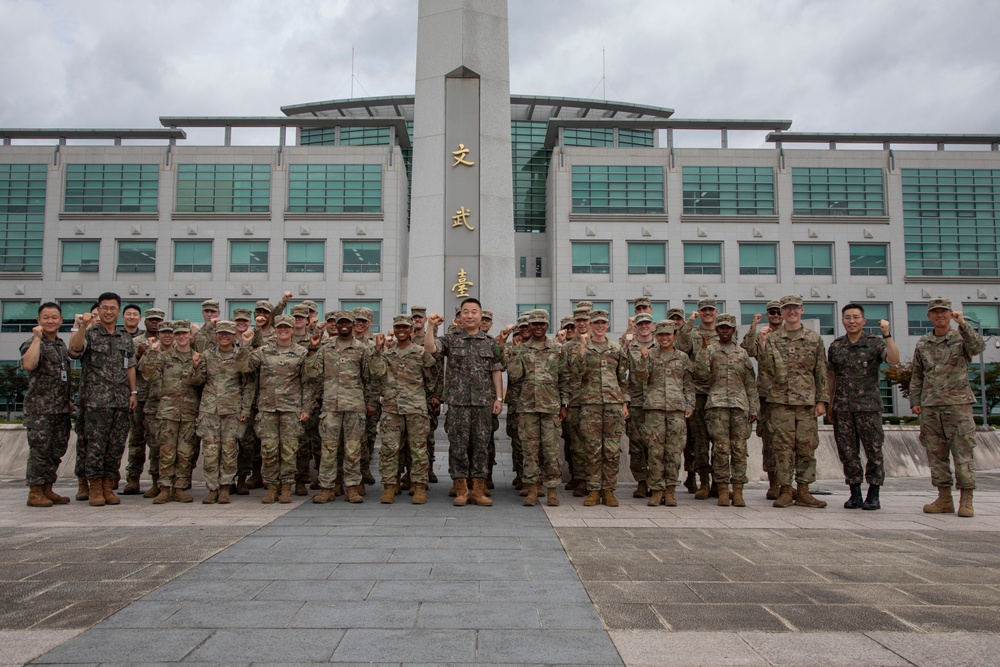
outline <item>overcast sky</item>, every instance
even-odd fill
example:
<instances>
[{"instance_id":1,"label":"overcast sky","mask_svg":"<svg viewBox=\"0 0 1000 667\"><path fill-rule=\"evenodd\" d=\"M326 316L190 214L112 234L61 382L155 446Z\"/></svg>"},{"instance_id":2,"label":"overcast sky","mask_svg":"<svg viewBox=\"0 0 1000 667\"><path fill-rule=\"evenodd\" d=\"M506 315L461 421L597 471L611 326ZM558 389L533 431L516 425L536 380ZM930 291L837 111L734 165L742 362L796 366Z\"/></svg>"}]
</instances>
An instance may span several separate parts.
<instances>
[{"instance_id":1,"label":"overcast sky","mask_svg":"<svg viewBox=\"0 0 1000 667\"><path fill-rule=\"evenodd\" d=\"M798 131L1000 133L1000 2L973 0L787 0L509 0L512 93L613 99L673 108L677 118L784 118ZM417 1L409 0L0 0L0 127L158 127L159 115L280 115L280 106L351 96L351 48L355 47L355 97L413 93ZM602 47L605 51L606 87L602 86ZM762 133L745 140L760 145Z\"/></svg>"}]
</instances>

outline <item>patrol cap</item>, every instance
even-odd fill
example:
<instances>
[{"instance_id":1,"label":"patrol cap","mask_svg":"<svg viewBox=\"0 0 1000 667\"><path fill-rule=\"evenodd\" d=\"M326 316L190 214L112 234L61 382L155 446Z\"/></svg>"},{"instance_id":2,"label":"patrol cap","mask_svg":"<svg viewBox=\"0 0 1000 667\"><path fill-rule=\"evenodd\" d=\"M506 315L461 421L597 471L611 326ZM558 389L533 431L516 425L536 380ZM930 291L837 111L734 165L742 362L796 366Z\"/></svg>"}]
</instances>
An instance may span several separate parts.
<instances>
[{"instance_id":1,"label":"patrol cap","mask_svg":"<svg viewBox=\"0 0 1000 667\"><path fill-rule=\"evenodd\" d=\"M274 322L274 327L284 326L293 327L294 325L294 318L289 315L283 314L275 317Z\"/></svg>"},{"instance_id":2,"label":"patrol cap","mask_svg":"<svg viewBox=\"0 0 1000 667\"><path fill-rule=\"evenodd\" d=\"M483 320L487 320L492 321L493 319L493 315L492 311L487 310L483 310L482 313L481 319Z\"/></svg>"},{"instance_id":3,"label":"patrol cap","mask_svg":"<svg viewBox=\"0 0 1000 667\"><path fill-rule=\"evenodd\" d=\"M736 319L735 315L728 313L720 314L716 320L716 327L725 326L736 329Z\"/></svg>"},{"instance_id":4,"label":"patrol cap","mask_svg":"<svg viewBox=\"0 0 1000 667\"><path fill-rule=\"evenodd\" d=\"M315 301L311 300L303 300L300 305L305 306L309 311L318 313L318 305Z\"/></svg>"},{"instance_id":5,"label":"patrol cap","mask_svg":"<svg viewBox=\"0 0 1000 667\"><path fill-rule=\"evenodd\" d=\"M310 313L309 308L303 304L297 304L291 308L291 313L292 317L299 316L308 318Z\"/></svg>"},{"instance_id":6,"label":"patrol cap","mask_svg":"<svg viewBox=\"0 0 1000 667\"><path fill-rule=\"evenodd\" d=\"M543 309L537 309L532 311L528 315L528 324L540 323L549 324L549 313Z\"/></svg>"},{"instance_id":7,"label":"patrol cap","mask_svg":"<svg viewBox=\"0 0 1000 667\"><path fill-rule=\"evenodd\" d=\"M645 307L651 307L651 300L647 297L640 297L635 299L633 304L634 308Z\"/></svg>"},{"instance_id":8,"label":"patrol cap","mask_svg":"<svg viewBox=\"0 0 1000 667\"><path fill-rule=\"evenodd\" d=\"M165 320L160 323L158 329L158 333L162 333L167 332L174 333L174 321Z\"/></svg>"},{"instance_id":9,"label":"patrol cap","mask_svg":"<svg viewBox=\"0 0 1000 667\"><path fill-rule=\"evenodd\" d=\"M201 306L202 310L206 310L219 311L220 307L219 301L215 299L209 299L202 302Z\"/></svg>"},{"instance_id":10,"label":"patrol cap","mask_svg":"<svg viewBox=\"0 0 1000 667\"><path fill-rule=\"evenodd\" d=\"M176 334L185 332L190 333L191 329L191 325L190 321L186 320L176 320L173 324L173 332Z\"/></svg>"},{"instance_id":11,"label":"patrol cap","mask_svg":"<svg viewBox=\"0 0 1000 667\"><path fill-rule=\"evenodd\" d=\"M413 321L411 317L405 314L402 314L394 316L393 321L393 326L395 327L400 326L413 327Z\"/></svg>"},{"instance_id":12,"label":"patrol cap","mask_svg":"<svg viewBox=\"0 0 1000 667\"><path fill-rule=\"evenodd\" d=\"M269 313L273 313L273 306L269 301L265 300L258 300L255 305L255 310L264 310Z\"/></svg>"},{"instance_id":13,"label":"patrol cap","mask_svg":"<svg viewBox=\"0 0 1000 667\"><path fill-rule=\"evenodd\" d=\"M704 298L698 301L697 307L699 311L700 310L707 308L717 309L717 302L715 298Z\"/></svg>"},{"instance_id":14,"label":"patrol cap","mask_svg":"<svg viewBox=\"0 0 1000 667\"><path fill-rule=\"evenodd\" d=\"M644 323L652 323L654 318L648 313L642 313L635 316L634 320L634 324L639 325L637 324Z\"/></svg>"},{"instance_id":15,"label":"patrol cap","mask_svg":"<svg viewBox=\"0 0 1000 667\"><path fill-rule=\"evenodd\" d=\"M667 313L667 319L678 317L683 320L687 317L683 308L670 308Z\"/></svg>"},{"instance_id":16,"label":"patrol cap","mask_svg":"<svg viewBox=\"0 0 1000 667\"><path fill-rule=\"evenodd\" d=\"M657 322L654 328L654 334L658 334L665 333L674 334L676 331L676 327L675 323L668 319Z\"/></svg>"},{"instance_id":17,"label":"patrol cap","mask_svg":"<svg viewBox=\"0 0 1000 667\"><path fill-rule=\"evenodd\" d=\"M236 335L236 325L234 321L225 320L217 322L216 327L216 334L221 334L225 333Z\"/></svg>"},{"instance_id":18,"label":"patrol cap","mask_svg":"<svg viewBox=\"0 0 1000 667\"><path fill-rule=\"evenodd\" d=\"M456 305L455 308L455 315L457 316L461 314L461 305Z\"/></svg>"},{"instance_id":19,"label":"patrol cap","mask_svg":"<svg viewBox=\"0 0 1000 667\"><path fill-rule=\"evenodd\" d=\"M560 321L560 329L564 329L568 326L572 325L575 327L572 316L564 316Z\"/></svg>"},{"instance_id":20,"label":"patrol cap","mask_svg":"<svg viewBox=\"0 0 1000 667\"><path fill-rule=\"evenodd\" d=\"M787 306L803 306L803 301L801 296L796 294L789 294L781 297L780 302L780 306L783 308Z\"/></svg>"},{"instance_id":21,"label":"patrol cap","mask_svg":"<svg viewBox=\"0 0 1000 667\"><path fill-rule=\"evenodd\" d=\"M342 320L348 320L352 322L356 319L351 311L343 310L338 310L336 311L328 312L325 319L329 322L332 321L334 322Z\"/></svg>"},{"instance_id":22,"label":"patrol cap","mask_svg":"<svg viewBox=\"0 0 1000 667\"><path fill-rule=\"evenodd\" d=\"M593 310L593 302L588 300L587 300L577 302L576 308L585 308L589 310Z\"/></svg>"},{"instance_id":23,"label":"patrol cap","mask_svg":"<svg viewBox=\"0 0 1000 667\"><path fill-rule=\"evenodd\" d=\"M518 328L527 327L529 322L529 314L525 313L517 318L517 324Z\"/></svg>"},{"instance_id":24,"label":"patrol cap","mask_svg":"<svg viewBox=\"0 0 1000 667\"><path fill-rule=\"evenodd\" d=\"M609 315L608 311L604 310L593 310L590 315L590 319L592 323L601 322L609 322Z\"/></svg>"},{"instance_id":25,"label":"patrol cap","mask_svg":"<svg viewBox=\"0 0 1000 667\"><path fill-rule=\"evenodd\" d=\"M780 309L781 305L781 300L769 300L766 305L766 309L768 310L776 308Z\"/></svg>"},{"instance_id":26,"label":"patrol cap","mask_svg":"<svg viewBox=\"0 0 1000 667\"><path fill-rule=\"evenodd\" d=\"M253 318L252 313L249 309L243 308L237 308L233 310L232 319L233 321L242 320L251 321Z\"/></svg>"},{"instance_id":27,"label":"patrol cap","mask_svg":"<svg viewBox=\"0 0 1000 667\"><path fill-rule=\"evenodd\" d=\"M412 306L410 309L410 313L411 317L422 317L426 319L427 312L427 308L424 306Z\"/></svg>"},{"instance_id":28,"label":"patrol cap","mask_svg":"<svg viewBox=\"0 0 1000 667\"><path fill-rule=\"evenodd\" d=\"M943 309L952 310L952 303L950 299L938 297L930 300L928 304L927 311L929 312L936 309Z\"/></svg>"},{"instance_id":29,"label":"patrol cap","mask_svg":"<svg viewBox=\"0 0 1000 667\"><path fill-rule=\"evenodd\" d=\"M358 307L352 310L355 321L360 320L371 322L373 319L374 314L372 310L366 307Z\"/></svg>"},{"instance_id":30,"label":"patrol cap","mask_svg":"<svg viewBox=\"0 0 1000 667\"><path fill-rule=\"evenodd\" d=\"M573 320L591 320L591 309L587 307L576 307L573 312Z\"/></svg>"},{"instance_id":31,"label":"patrol cap","mask_svg":"<svg viewBox=\"0 0 1000 667\"><path fill-rule=\"evenodd\" d=\"M145 311L144 318L147 319L156 319L161 320L165 319L165 313L163 310L155 308L150 308Z\"/></svg>"}]
</instances>

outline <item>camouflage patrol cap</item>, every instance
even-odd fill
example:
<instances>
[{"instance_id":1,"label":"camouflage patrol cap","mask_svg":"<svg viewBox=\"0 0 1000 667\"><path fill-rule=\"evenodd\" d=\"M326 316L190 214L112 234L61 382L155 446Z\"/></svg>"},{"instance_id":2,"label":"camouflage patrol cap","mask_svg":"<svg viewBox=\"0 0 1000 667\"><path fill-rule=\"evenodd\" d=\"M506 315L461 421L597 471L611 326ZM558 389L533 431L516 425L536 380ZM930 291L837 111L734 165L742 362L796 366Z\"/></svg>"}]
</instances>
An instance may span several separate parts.
<instances>
[{"instance_id":1,"label":"camouflage patrol cap","mask_svg":"<svg viewBox=\"0 0 1000 667\"><path fill-rule=\"evenodd\" d=\"M318 313L318 305L315 301L311 300L303 300L300 305L305 306L309 311Z\"/></svg>"},{"instance_id":2,"label":"camouflage patrol cap","mask_svg":"<svg viewBox=\"0 0 1000 667\"><path fill-rule=\"evenodd\" d=\"M573 312L573 320L591 320L591 309L587 307L576 307Z\"/></svg>"},{"instance_id":3,"label":"camouflage patrol cap","mask_svg":"<svg viewBox=\"0 0 1000 667\"><path fill-rule=\"evenodd\" d=\"M176 320L173 324L173 332L176 334L181 333L191 333L191 324L189 320Z\"/></svg>"},{"instance_id":4,"label":"camouflage patrol cap","mask_svg":"<svg viewBox=\"0 0 1000 667\"><path fill-rule=\"evenodd\" d=\"M517 318L517 328L527 327L529 322L529 314L525 313Z\"/></svg>"},{"instance_id":5,"label":"camouflage patrol cap","mask_svg":"<svg viewBox=\"0 0 1000 667\"><path fill-rule=\"evenodd\" d=\"M952 310L952 303L950 299L939 297L930 300L927 307L927 311L929 312L933 310L940 309Z\"/></svg>"},{"instance_id":6,"label":"camouflage patrol cap","mask_svg":"<svg viewBox=\"0 0 1000 667\"><path fill-rule=\"evenodd\" d=\"M601 322L609 322L609 315L608 311L604 310L593 310L590 315L590 319L592 323Z\"/></svg>"},{"instance_id":7,"label":"camouflage patrol cap","mask_svg":"<svg viewBox=\"0 0 1000 667\"><path fill-rule=\"evenodd\" d=\"M233 321L242 320L251 321L253 318L252 313L249 309L243 308L237 308L233 310L232 319Z\"/></svg>"},{"instance_id":8,"label":"camouflage patrol cap","mask_svg":"<svg viewBox=\"0 0 1000 667\"><path fill-rule=\"evenodd\" d=\"M169 320L163 320L159 325L158 329L158 333L163 333L167 332L172 333L174 332L174 322Z\"/></svg>"},{"instance_id":9,"label":"camouflage patrol cap","mask_svg":"<svg viewBox=\"0 0 1000 667\"><path fill-rule=\"evenodd\" d=\"M487 320L492 321L493 319L493 315L492 311L487 310L483 310L481 319L483 320Z\"/></svg>"},{"instance_id":10,"label":"camouflage patrol cap","mask_svg":"<svg viewBox=\"0 0 1000 667\"><path fill-rule=\"evenodd\" d=\"M461 314L461 305L456 305L455 308L455 315L457 316Z\"/></svg>"},{"instance_id":11,"label":"camouflage patrol cap","mask_svg":"<svg viewBox=\"0 0 1000 667\"><path fill-rule=\"evenodd\" d=\"M573 320L572 316L564 316L560 321L560 329L563 329L570 325L573 325Z\"/></svg>"},{"instance_id":12,"label":"camouflage patrol cap","mask_svg":"<svg viewBox=\"0 0 1000 667\"><path fill-rule=\"evenodd\" d=\"M291 315L294 317L299 316L308 318L310 313L309 308L303 304L297 304L291 308Z\"/></svg>"},{"instance_id":13,"label":"camouflage patrol cap","mask_svg":"<svg viewBox=\"0 0 1000 667\"><path fill-rule=\"evenodd\" d=\"M654 318L648 313L642 313L635 316L634 320L634 324L638 325L642 323L652 323Z\"/></svg>"},{"instance_id":14,"label":"camouflage patrol cap","mask_svg":"<svg viewBox=\"0 0 1000 667\"><path fill-rule=\"evenodd\" d=\"M336 311L328 312L325 318L327 322L331 321L336 322L342 320L348 320L352 322L356 319L351 311L343 310L338 310Z\"/></svg>"},{"instance_id":15,"label":"camouflage patrol cap","mask_svg":"<svg viewBox=\"0 0 1000 667\"><path fill-rule=\"evenodd\" d=\"M358 307L352 310L353 316L354 321L363 320L369 322L373 321L374 314L372 310L366 307Z\"/></svg>"},{"instance_id":16,"label":"camouflage patrol cap","mask_svg":"<svg viewBox=\"0 0 1000 667\"><path fill-rule=\"evenodd\" d=\"M674 317L677 317L683 320L687 317L683 308L670 308L667 313L667 318L668 320Z\"/></svg>"},{"instance_id":17,"label":"camouflage patrol cap","mask_svg":"<svg viewBox=\"0 0 1000 667\"><path fill-rule=\"evenodd\" d=\"M721 313L716 320L716 327L722 326L726 326L732 328L736 328L736 319L735 315L728 313Z\"/></svg>"},{"instance_id":18,"label":"camouflage patrol cap","mask_svg":"<svg viewBox=\"0 0 1000 667\"><path fill-rule=\"evenodd\" d=\"M549 324L549 315L547 311L543 309L538 309L531 311L528 315L528 324L540 323Z\"/></svg>"},{"instance_id":19,"label":"camouflage patrol cap","mask_svg":"<svg viewBox=\"0 0 1000 667\"><path fill-rule=\"evenodd\" d=\"M203 310L220 311L220 304L218 300L214 299L209 299L202 302L201 309Z\"/></svg>"},{"instance_id":20,"label":"camouflage patrol cap","mask_svg":"<svg viewBox=\"0 0 1000 667\"><path fill-rule=\"evenodd\" d=\"M717 309L717 302L715 298L704 298L698 301L697 307L699 311L700 310L707 308Z\"/></svg>"},{"instance_id":21,"label":"camouflage patrol cap","mask_svg":"<svg viewBox=\"0 0 1000 667\"><path fill-rule=\"evenodd\" d=\"M657 322L654 328L654 334L668 333L672 334L676 333L676 327L675 323L668 319Z\"/></svg>"},{"instance_id":22,"label":"camouflage patrol cap","mask_svg":"<svg viewBox=\"0 0 1000 667\"><path fill-rule=\"evenodd\" d=\"M769 300L766 305L766 309L769 310L775 308L780 309L781 305L780 300Z\"/></svg>"},{"instance_id":23,"label":"camouflage patrol cap","mask_svg":"<svg viewBox=\"0 0 1000 667\"><path fill-rule=\"evenodd\" d=\"M144 316L145 319L156 319L161 320L165 319L165 313L163 310L155 308L150 308L145 311Z\"/></svg>"},{"instance_id":24,"label":"camouflage patrol cap","mask_svg":"<svg viewBox=\"0 0 1000 667\"><path fill-rule=\"evenodd\" d=\"M633 304L634 308L645 307L651 307L651 300L647 297L640 297L635 299Z\"/></svg>"},{"instance_id":25,"label":"camouflage patrol cap","mask_svg":"<svg viewBox=\"0 0 1000 667\"><path fill-rule=\"evenodd\" d=\"M427 308L424 306L412 306L410 309L410 313L411 317L421 317L426 318L427 312Z\"/></svg>"},{"instance_id":26,"label":"camouflage patrol cap","mask_svg":"<svg viewBox=\"0 0 1000 667\"><path fill-rule=\"evenodd\" d=\"M216 327L216 334L236 334L236 325L234 321L225 320L217 322Z\"/></svg>"},{"instance_id":27,"label":"camouflage patrol cap","mask_svg":"<svg viewBox=\"0 0 1000 667\"><path fill-rule=\"evenodd\" d=\"M402 314L394 316L393 321L393 327L403 326L412 328L414 324L412 319L409 315Z\"/></svg>"},{"instance_id":28,"label":"camouflage patrol cap","mask_svg":"<svg viewBox=\"0 0 1000 667\"><path fill-rule=\"evenodd\" d=\"M294 325L294 318L290 315L283 314L275 317L274 322L274 327L284 326L293 327Z\"/></svg>"},{"instance_id":29,"label":"camouflage patrol cap","mask_svg":"<svg viewBox=\"0 0 1000 667\"><path fill-rule=\"evenodd\" d=\"M587 300L577 302L576 308L586 308L589 310L593 310L593 302L588 300Z\"/></svg>"},{"instance_id":30,"label":"camouflage patrol cap","mask_svg":"<svg viewBox=\"0 0 1000 667\"><path fill-rule=\"evenodd\" d=\"M796 294L789 294L781 297L780 302L781 307L783 308L787 306L803 306L803 300L801 296Z\"/></svg>"},{"instance_id":31,"label":"camouflage patrol cap","mask_svg":"<svg viewBox=\"0 0 1000 667\"><path fill-rule=\"evenodd\" d=\"M258 300L255 305L255 310L264 310L269 313L273 313L273 306L269 301L265 300Z\"/></svg>"}]
</instances>

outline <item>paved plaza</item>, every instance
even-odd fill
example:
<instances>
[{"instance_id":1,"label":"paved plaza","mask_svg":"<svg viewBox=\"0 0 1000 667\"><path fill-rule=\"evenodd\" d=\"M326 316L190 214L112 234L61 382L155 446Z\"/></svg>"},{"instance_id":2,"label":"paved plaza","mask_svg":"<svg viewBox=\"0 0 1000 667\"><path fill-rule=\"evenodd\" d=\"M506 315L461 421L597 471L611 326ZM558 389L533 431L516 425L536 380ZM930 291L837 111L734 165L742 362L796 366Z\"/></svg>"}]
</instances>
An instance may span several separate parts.
<instances>
[{"instance_id":1,"label":"paved plaza","mask_svg":"<svg viewBox=\"0 0 1000 667\"><path fill-rule=\"evenodd\" d=\"M498 481L494 508L451 507L445 481L431 486L428 505L414 506L402 495L393 506L381 505L370 490L365 503L260 505L261 490L228 506L199 504L205 490L194 489L196 503L156 506L133 495L116 507L92 508L75 500L70 506L36 510L24 506L25 488L11 479L0 486L0 664L90 665L194 663L236 665L292 664L731 665L993 665L1000 646L1000 473L981 473L974 520L921 514L919 507L933 496L927 479L889 479L879 513L841 510L847 489L837 480L816 485L831 505L826 510L770 508L762 484L747 485L748 508L723 508L681 492L678 508L650 508L622 487L620 508L586 507L563 491L561 508L524 508L507 475Z\"/></svg>"}]
</instances>

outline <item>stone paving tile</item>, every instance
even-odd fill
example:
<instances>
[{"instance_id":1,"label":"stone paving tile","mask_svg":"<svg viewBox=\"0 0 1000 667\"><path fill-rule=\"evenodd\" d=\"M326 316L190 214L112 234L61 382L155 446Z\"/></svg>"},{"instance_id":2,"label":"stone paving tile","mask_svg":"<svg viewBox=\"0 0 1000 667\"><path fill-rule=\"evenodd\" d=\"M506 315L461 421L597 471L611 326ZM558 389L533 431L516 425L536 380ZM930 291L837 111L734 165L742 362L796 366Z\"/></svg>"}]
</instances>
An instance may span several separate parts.
<instances>
[{"instance_id":1,"label":"stone paving tile","mask_svg":"<svg viewBox=\"0 0 1000 667\"><path fill-rule=\"evenodd\" d=\"M426 580L430 578L432 568L437 566L433 563L343 563L338 565L328 578L335 580L349 579L372 580L397 580L417 581Z\"/></svg>"},{"instance_id":2,"label":"stone paving tile","mask_svg":"<svg viewBox=\"0 0 1000 667\"><path fill-rule=\"evenodd\" d=\"M771 665L822 665L831 667L882 666L890 667L911 665L911 663L872 639L859 633L836 632L822 633L811 633L806 637L794 634L742 632L738 635Z\"/></svg>"},{"instance_id":3,"label":"stone paving tile","mask_svg":"<svg viewBox=\"0 0 1000 667\"><path fill-rule=\"evenodd\" d=\"M662 630L666 627L650 604L628 603L616 603L608 602L595 604L598 612L606 627L610 630L628 629L649 630Z\"/></svg>"},{"instance_id":4,"label":"stone paving tile","mask_svg":"<svg viewBox=\"0 0 1000 667\"><path fill-rule=\"evenodd\" d=\"M368 580L324 580L322 581L294 581L252 582L260 585L260 589L252 596L254 600L301 601L362 600L366 598L376 582Z\"/></svg>"},{"instance_id":5,"label":"stone paving tile","mask_svg":"<svg viewBox=\"0 0 1000 667\"><path fill-rule=\"evenodd\" d=\"M305 604L300 601L287 602L269 601L243 601L238 604L229 604L213 602L195 603L186 603L174 613L151 627L172 628L284 628Z\"/></svg>"},{"instance_id":6,"label":"stone paving tile","mask_svg":"<svg viewBox=\"0 0 1000 667\"><path fill-rule=\"evenodd\" d=\"M349 629L345 634L330 660L335 663L344 662L382 662L402 659L408 662L419 662L442 663L455 662L467 664L475 662L478 633L474 630L445 630L423 629L399 630Z\"/></svg>"},{"instance_id":7,"label":"stone paving tile","mask_svg":"<svg viewBox=\"0 0 1000 667\"><path fill-rule=\"evenodd\" d=\"M234 662L263 661L314 662L328 661L344 635L343 631L327 629L275 629L253 628L251 629L217 630L203 643L186 658L184 662L210 662L216 664Z\"/></svg>"},{"instance_id":8,"label":"stone paving tile","mask_svg":"<svg viewBox=\"0 0 1000 667\"><path fill-rule=\"evenodd\" d=\"M895 604L902 605L920 604L920 600L903 592L902 587L880 584L856 584L794 583L790 586L816 604L865 604L882 606Z\"/></svg>"},{"instance_id":9,"label":"stone paving tile","mask_svg":"<svg viewBox=\"0 0 1000 667\"><path fill-rule=\"evenodd\" d=\"M338 546L337 548L321 549L307 549L300 551L294 561L302 563L385 563L393 553L393 549L343 548ZM289 557L286 553L285 558Z\"/></svg>"},{"instance_id":10,"label":"stone paving tile","mask_svg":"<svg viewBox=\"0 0 1000 667\"><path fill-rule=\"evenodd\" d=\"M891 615L870 605L814 605L794 605L774 604L767 607L783 619L791 626L802 632L863 632L871 630L903 631L912 629L908 625Z\"/></svg>"},{"instance_id":11,"label":"stone paving tile","mask_svg":"<svg viewBox=\"0 0 1000 667\"><path fill-rule=\"evenodd\" d=\"M755 631L776 632L786 632L790 630L787 624L763 605L757 604L716 604L708 605L674 604L652 605L653 611L666 622L670 629L676 632L695 631L718 632Z\"/></svg>"},{"instance_id":12,"label":"stone paving tile","mask_svg":"<svg viewBox=\"0 0 1000 667\"><path fill-rule=\"evenodd\" d=\"M541 629L541 623L536 609L532 605L498 601L480 602L422 602L417 619L417 628L437 628L472 629L487 628L512 630ZM510 635L520 638L520 633Z\"/></svg>"},{"instance_id":13,"label":"stone paving tile","mask_svg":"<svg viewBox=\"0 0 1000 667\"><path fill-rule=\"evenodd\" d=\"M668 655L670 667L699 667L709 664L715 667L763 667L770 664L735 632L672 632L641 630L611 630L609 634L625 664L631 667L663 667Z\"/></svg>"},{"instance_id":14,"label":"stone paving tile","mask_svg":"<svg viewBox=\"0 0 1000 667\"><path fill-rule=\"evenodd\" d=\"M884 632L868 632L868 636L914 665L925 667L981 667L984 663L984 656L993 656L1000 655L1000 636L984 634L972 634L960 632L946 634L942 633L923 634Z\"/></svg>"},{"instance_id":15,"label":"stone paving tile","mask_svg":"<svg viewBox=\"0 0 1000 667\"><path fill-rule=\"evenodd\" d=\"M993 607L924 606L887 606L883 609L926 632L975 632L1000 633L1000 609Z\"/></svg>"},{"instance_id":16,"label":"stone paving tile","mask_svg":"<svg viewBox=\"0 0 1000 667\"><path fill-rule=\"evenodd\" d=\"M405 629L415 627L421 602L400 600L391 605L380 601L369 601L306 602L289 623L289 627L308 628L333 628Z\"/></svg>"},{"instance_id":17,"label":"stone paving tile","mask_svg":"<svg viewBox=\"0 0 1000 667\"><path fill-rule=\"evenodd\" d=\"M486 663L504 662L519 663L532 662L568 664L609 664L618 659L617 651L607 634L587 631L561 631L519 630L515 635L508 632L488 630L479 630L477 660Z\"/></svg>"},{"instance_id":18,"label":"stone paving tile","mask_svg":"<svg viewBox=\"0 0 1000 667\"><path fill-rule=\"evenodd\" d=\"M37 664L60 663L98 663L110 656L136 655L138 644L136 633L130 629L104 628L96 627L75 637L33 661ZM141 662L179 662L212 635L214 631L207 629L152 629L143 631Z\"/></svg>"}]
</instances>

